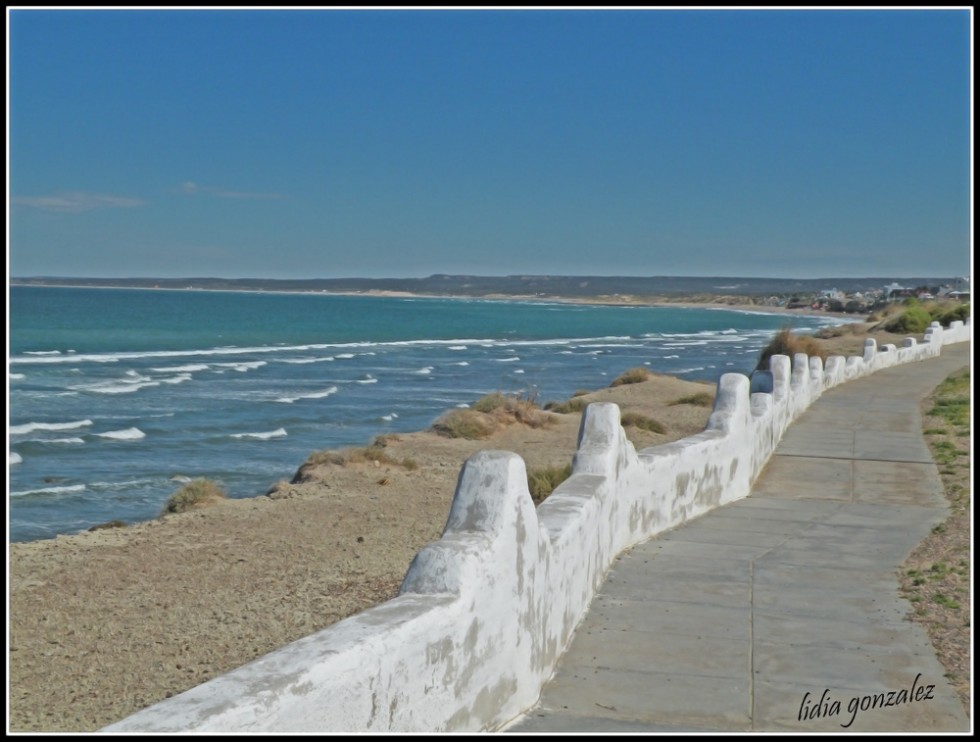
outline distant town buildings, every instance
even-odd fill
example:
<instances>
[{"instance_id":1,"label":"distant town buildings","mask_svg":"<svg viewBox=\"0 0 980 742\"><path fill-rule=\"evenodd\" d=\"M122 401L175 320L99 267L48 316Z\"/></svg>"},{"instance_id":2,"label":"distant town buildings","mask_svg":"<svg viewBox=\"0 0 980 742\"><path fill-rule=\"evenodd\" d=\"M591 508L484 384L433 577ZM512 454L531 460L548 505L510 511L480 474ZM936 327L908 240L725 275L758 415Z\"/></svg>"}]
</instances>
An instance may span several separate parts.
<instances>
[{"instance_id":1,"label":"distant town buildings","mask_svg":"<svg viewBox=\"0 0 980 742\"><path fill-rule=\"evenodd\" d=\"M846 293L836 288L825 289L810 297L798 296L779 300L771 296L765 303L793 308L808 308L816 310L853 313L868 313L888 303L914 298L921 301L942 300L955 300L967 303L970 299L970 280L966 278L957 278L947 284L939 286L906 286L893 282L879 289L873 289L862 292Z\"/></svg>"}]
</instances>

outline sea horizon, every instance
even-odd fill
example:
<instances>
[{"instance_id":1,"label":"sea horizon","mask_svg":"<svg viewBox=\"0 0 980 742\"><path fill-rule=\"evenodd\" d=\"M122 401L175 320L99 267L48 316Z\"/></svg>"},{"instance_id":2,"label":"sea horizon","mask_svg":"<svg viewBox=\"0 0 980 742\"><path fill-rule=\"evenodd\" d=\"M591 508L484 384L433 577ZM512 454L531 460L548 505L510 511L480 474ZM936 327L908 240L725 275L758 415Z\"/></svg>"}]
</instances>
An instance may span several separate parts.
<instances>
[{"instance_id":1,"label":"sea horizon","mask_svg":"<svg viewBox=\"0 0 980 742\"><path fill-rule=\"evenodd\" d=\"M552 298L606 297L620 295L662 296L711 295L762 296L768 294L788 294L838 288L846 292L872 290L897 281L915 285L947 285L970 279L962 276L827 276L821 277L707 276L674 275L640 276L577 274L458 274L436 273L423 277L266 278L232 278L216 276L155 277L57 276L19 276L8 279L8 286L29 286L197 290L227 290L273 292L308 292L355 293L392 291L417 295L474 297L484 295L544 296Z\"/></svg>"}]
</instances>

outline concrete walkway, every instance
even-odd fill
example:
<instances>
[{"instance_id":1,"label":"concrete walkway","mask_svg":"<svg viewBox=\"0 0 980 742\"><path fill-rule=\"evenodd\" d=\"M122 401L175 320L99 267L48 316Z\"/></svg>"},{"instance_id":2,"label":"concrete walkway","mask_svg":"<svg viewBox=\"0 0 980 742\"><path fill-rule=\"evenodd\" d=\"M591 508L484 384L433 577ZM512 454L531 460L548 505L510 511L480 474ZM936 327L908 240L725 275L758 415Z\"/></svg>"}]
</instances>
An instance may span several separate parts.
<instances>
[{"instance_id":1,"label":"concrete walkway","mask_svg":"<svg viewBox=\"0 0 980 742\"><path fill-rule=\"evenodd\" d=\"M629 550L616 563L537 706L506 729L512 732L654 732L713 731L860 732L969 731L970 724L922 628L904 618L912 607L897 592L897 567L948 511L937 469L921 434L920 400L951 373L969 364L969 343L946 346L939 358L885 370L826 392L788 431L748 498L723 507Z\"/></svg>"}]
</instances>

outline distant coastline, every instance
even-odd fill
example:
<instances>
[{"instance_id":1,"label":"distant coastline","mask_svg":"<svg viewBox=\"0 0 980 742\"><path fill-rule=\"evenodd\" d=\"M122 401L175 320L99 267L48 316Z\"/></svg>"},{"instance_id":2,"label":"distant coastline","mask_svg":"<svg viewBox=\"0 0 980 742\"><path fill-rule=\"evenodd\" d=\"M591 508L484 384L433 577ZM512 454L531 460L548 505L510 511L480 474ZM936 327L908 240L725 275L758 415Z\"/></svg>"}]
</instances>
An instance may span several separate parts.
<instances>
[{"instance_id":1,"label":"distant coastline","mask_svg":"<svg viewBox=\"0 0 980 742\"><path fill-rule=\"evenodd\" d=\"M9 281L9 286L41 288L82 288L115 290L184 291L284 294L303 294L321 296L350 296L388 298L497 301L506 302L541 302L611 306L661 307L698 309L715 308L720 310L794 314L812 316L833 316L857 321L864 315L812 309L808 306L791 308L784 305L763 302L768 299L804 292L798 290L771 294L734 294L703 292L692 294L635 294L621 293L590 295L575 295L505 292L486 293L466 290L468 286L460 285L444 292L420 292L401 289L334 287L330 288L290 287L294 282L285 280L249 281L247 285L238 281L221 279L120 279L14 278ZM888 279L845 279L849 281L876 282ZM343 279L322 279L330 283L343 283ZM178 283L185 285L160 285Z\"/></svg>"},{"instance_id":2,"label":"distant coastline","mask_svg":"<svg viewBox=\"0 0 980 742\"><path fill-rule=\"evenodd\" d=\"M484 297L493 295L539 298L586 298L613 301L631 297L635 300L697 298L705 296L764 297L818 292L835 288L845 292L872 290L893 282L914 286L948 282L951 278L868 277L856 278L825 277L800 279L669 276L581 276L535 275L485 276L436 274L423 278L375 278L237 279L205 277L159 278L117 278L99 277L85 278L50 276L12 277L9 285L116 288L148 288L349 293Z\"/></svg>"},{"instance_id":3,"label":"distant coastline","mask_svg":"<svg viewBox=\"0 0 980 742\"><path fill-rule=\"evenodd\" d=\"M951 280L947 278L901 278L889 277L796 279L662 276L573 276L539 275L483 276L437 274L423 278L322 278L300 279L235 279L204 277L168 278L82 278L43 276L10 278L8 286L79 288L228 291L267 293L297 293L409 298L474 299L505 301L538 301L620 306L717 307L721 309L827 315L856 316L812 309L806 299L831 290L847 293L870 292L894 283L912 286L940 285ZM805 298L802 302L790 301L796 297Z\"/></svg>"}]
</instances>

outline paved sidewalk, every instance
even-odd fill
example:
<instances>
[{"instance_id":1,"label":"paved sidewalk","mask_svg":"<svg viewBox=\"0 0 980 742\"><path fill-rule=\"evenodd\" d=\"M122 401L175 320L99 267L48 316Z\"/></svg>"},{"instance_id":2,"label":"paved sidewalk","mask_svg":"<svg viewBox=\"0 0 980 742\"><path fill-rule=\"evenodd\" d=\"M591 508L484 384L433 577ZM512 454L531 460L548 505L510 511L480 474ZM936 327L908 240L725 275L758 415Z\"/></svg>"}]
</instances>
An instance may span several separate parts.
<instances>
[{"instance_id":1,"label":"paved sidewalk","mask_svg":"<svg viewBox=\"0 0 980 742\"><path fill-rule=\"evenodd\" d=\"M938 472L921 434L920 400L949 374L969 364L970 343L946 346L939 358L885 370L826 392L788 431L749 496L639 545L619 558L536 707L506 730L512 732L650 732L713 731L858 732L969 731L970 724L921 627L904 619L911 606L899 596L895 572L910 552L947 513Z\"/></svg>"}]
</instances>

